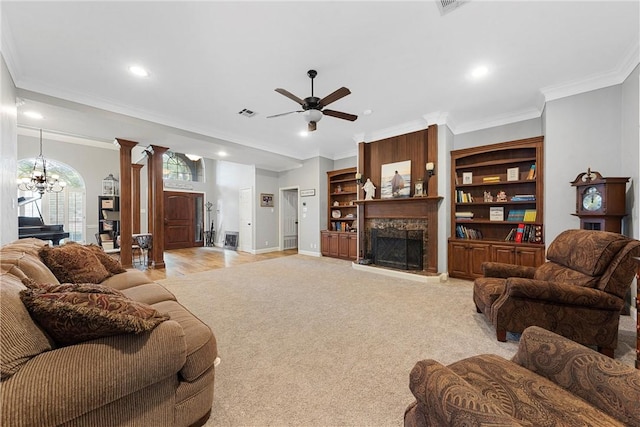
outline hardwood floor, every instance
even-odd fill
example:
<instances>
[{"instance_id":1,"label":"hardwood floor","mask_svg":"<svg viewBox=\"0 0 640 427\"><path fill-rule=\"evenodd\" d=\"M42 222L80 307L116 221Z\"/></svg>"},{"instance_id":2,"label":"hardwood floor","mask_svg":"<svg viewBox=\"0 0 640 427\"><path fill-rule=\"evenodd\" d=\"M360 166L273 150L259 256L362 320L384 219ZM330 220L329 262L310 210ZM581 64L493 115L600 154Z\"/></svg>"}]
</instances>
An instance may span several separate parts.
<instances>
[{"instance_id":1,"label":"hardwood floor","mask_svg":"<svg viewBox=\"0 0 640 427\"><path fill-rule=\"evenodd\" d=\"M294 249L255 255L245 252L238 252L215 247L199 247L197 248L192 248L168 250L164 252L165 269L146 269L138 263L134 266L142 271L152 280L160 280L169 277L175 277L215 269L239 265L269 259L297 254L298 250Z\"/></svg>"}]
</instances>

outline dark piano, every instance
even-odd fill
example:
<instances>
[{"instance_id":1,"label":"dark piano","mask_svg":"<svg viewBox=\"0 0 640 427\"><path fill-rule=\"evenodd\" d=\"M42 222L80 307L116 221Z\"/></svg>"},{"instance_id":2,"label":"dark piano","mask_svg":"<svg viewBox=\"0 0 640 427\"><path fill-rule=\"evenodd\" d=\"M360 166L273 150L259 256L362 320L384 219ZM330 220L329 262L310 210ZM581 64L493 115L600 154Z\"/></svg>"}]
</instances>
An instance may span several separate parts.
<instances>
[{"instance_id":1,"label":"dark piano","mask_svg":"<svg viewBox=\"0 0 640 427\"><path fill-rule=\"evenodd\" d=\"M69 232L64 232L63 225L45 225L43 220L38 217L29 217L19 216L19 239L28 238L36 238L47 241L47 240L51 240L54 246L59 245L61 240L70 236Z\"/></svg>"}]
</instances>

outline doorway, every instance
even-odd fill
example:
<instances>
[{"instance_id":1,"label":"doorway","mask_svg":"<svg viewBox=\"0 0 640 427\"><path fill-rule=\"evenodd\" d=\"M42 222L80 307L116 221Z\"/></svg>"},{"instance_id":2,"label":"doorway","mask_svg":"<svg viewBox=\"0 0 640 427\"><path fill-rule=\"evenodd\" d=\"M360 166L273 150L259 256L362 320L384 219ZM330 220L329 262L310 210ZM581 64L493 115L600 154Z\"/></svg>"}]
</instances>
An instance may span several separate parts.
<instances>
[{"instance_id":1,"label":"doorway","mask_svg":"<svg viewBox=\"0 0 640 427\"><path fill-rule=\"evenodd\" d=\"M204 195L201 193L177 192L165 191L164 196L165 218L164 223L165 249L177 249L204 246Z\"/></svg>"},{"instance_id":2,"label":"doorway","mask_svg":"<svg viewBox=\"0 0 640 427\"><path fill-rule=\"evenodd\" d=\"M293 188L291 189L285 189L281 190L281 198L282 202L281 215L281 246L283 250L294 249L298 248L298 188Z\"/></svg>"}]
</instances>

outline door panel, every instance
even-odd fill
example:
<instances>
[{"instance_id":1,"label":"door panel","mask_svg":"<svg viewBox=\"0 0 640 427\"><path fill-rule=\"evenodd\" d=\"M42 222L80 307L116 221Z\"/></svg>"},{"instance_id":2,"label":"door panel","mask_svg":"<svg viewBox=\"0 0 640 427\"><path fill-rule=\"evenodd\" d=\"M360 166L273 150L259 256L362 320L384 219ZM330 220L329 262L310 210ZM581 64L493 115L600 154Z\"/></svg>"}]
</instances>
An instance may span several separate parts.
<instances>
[{"instance_id":1,"label":"door panel","mask_svg":"<svg viewBox=\"0 0 640 427\"><path fill-rule=\"evenodd\" d=\"M253 198L252 196L253 192L252 188L240 189L239 202L239 239L238 250L246 252L252 252L253 248L253 222L252 218L253 212Z\"/></svg>"},{"instance_id":2,"label":"door panel","mask_svg":"<svg viewBox=\"0 0 640 427\"><path fill-rule=\"evenodd\" d=\"M298 248L298 214L297 210L298 196L297 190L287 190L282 192L283 199L282 204L282 217L283 225L282 223L283 235L283 250Z\"/></svg>"},{"instance_id":3,"label":"door panel","mask_svg":"<svg viewBox=\"0 0 640 427\"><path fill-rule=\"evenodd\" d=\"M202 194L197 193L175 192L164 192L165 216L164 226L165 242L165 249L175 249L202 246L204 241L196 235L198 230L202 230L203 224L198 224L198 221L202 222L203 212L197 212L198 200L202 200ZM199 205L201 210L201 202Z\"/></svg>"}]
</instances>

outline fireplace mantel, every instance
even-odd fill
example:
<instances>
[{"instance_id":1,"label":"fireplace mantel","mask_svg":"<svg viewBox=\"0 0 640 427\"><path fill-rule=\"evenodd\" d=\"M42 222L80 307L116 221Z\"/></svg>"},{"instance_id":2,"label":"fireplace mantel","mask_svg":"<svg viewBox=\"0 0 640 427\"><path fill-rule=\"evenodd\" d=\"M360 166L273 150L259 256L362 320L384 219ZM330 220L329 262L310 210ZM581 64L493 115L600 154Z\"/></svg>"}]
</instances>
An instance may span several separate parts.
<instances>
[{"instance_id":1,"label":"fireplace mantel","mask_svg":"<svg viewBox=\"0 0 640 427\"><path fill-rule=\"evenodd\" d=\"M375 218L409 219L414 218L428 218L429 214L436 210L439 203L444 197L436 196L434 197L391 198L387 199L357 200L355 204L362 206L363 212L358 216L364 219Z\"/></svg>"}]
</instances>

